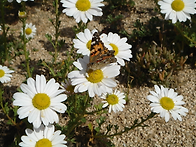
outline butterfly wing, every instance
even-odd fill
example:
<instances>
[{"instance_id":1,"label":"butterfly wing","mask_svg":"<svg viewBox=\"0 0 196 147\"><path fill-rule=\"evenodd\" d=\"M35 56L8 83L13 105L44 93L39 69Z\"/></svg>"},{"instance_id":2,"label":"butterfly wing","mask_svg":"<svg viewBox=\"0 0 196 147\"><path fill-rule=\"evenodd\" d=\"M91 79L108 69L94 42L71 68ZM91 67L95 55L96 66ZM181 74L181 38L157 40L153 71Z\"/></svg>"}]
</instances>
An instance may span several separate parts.
<instances>
[{"instance_id":1,"label":"butterfly wing","mask_svg":"<svg viewBox=\"0 0 196 147\"><path fill-rule=\"evenodd\" d=\"M87 68L94 70L99 69L107 65L108 64L113 63L117 61L114 55L115 50L108 50L108 48L106 48L100 38L98 33L96 31L93 35L92 41L91 44L91 49L89 63L87 66L89 67Z\"/></svg>"}]
</instances>

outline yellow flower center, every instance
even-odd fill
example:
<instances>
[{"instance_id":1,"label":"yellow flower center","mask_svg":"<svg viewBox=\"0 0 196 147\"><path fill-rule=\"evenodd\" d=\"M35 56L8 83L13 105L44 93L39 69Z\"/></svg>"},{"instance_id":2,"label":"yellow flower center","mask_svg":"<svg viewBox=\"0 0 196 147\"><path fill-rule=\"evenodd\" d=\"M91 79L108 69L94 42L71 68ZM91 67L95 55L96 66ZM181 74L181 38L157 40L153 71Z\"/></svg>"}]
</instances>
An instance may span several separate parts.
<instances>
[{"instance_id":1,"label":"yellow flower center","mask_svg":"<svg viewBox=\"0 0 196 147\"><path fill-rule=\"evenodd\" d=\"M108 104L113 105L118 104L119 100L117 96L114 94L109 94L111 95L107 95L106 102L107 100Z\"/></svg>"},{"instance_id":2,"label":"yellow flower center","mask_svg":"<svg viewBox=\"0 0 196 147\"><path fill-rule=\"evenodd\" d=\"M32 29L31 28L27 28L25 31L26 34L29 35L32 33Z\"/></svg>"},{"instance_id":3,"label":"yellow flower center","mask_svg":"<svg viewBox=\"0 0 196 147\"><path fill-rule=\"evenodd\" d=\"M89 8L90 10L91 4L89 0L78 0L75 5L76 5L76 8L80 11L87 11Z\"/></svg>"},{"instance_id":4,"label":"yellow flower center","mask_svg":"<svg viewBox=\"0 0 196 147\"><path fill-rule=\"evenodd\" d=\"M91 44L92 40L89 40L86 45L86 46L90 51L91 49Z\"/></svg>"},{"instance_id":5,"label":"yellow flower center","mask_svg":"<svg viewBox=\"0 0 196 147\"><path fill-rule=\"evenodd\" d=\"M87 80L91 82L92 83L97 83L101 82L104 77L103 74L102 70L97 69L99 70L91 70L91 68L88 72L89 77L87 77Z\"/></svg>"},{"instance_id":6,"label":"yellow flower center","mask_svg":"<svg viewBox=\"0 0 196 147\"><path fill-rule=\"evenodd\" d=\"M111 45L114 51L115 51L114 55L116 56L118 53L118 48L115 44L111 43L110 42L110 47Z\"/></svg>"},{"instance_id":7,"label":"yellow flower center","mask_svg":"<svg viewBox=\"0 0 196 147\"><path fill-rule=\"evenodd\" d=\"M52 144L50 140L46 138L42 138L44 139L39 139L41 140L37 141L35 147L52 147Z\"/></svg>"},{"instance_id":8,"label":"yellow flower center","mask_svg":"<svg viewBox=\"0 0 196 147\"><path fill-rule=\"evenodd\" d=\"M26 16L26 12L24 11L20 12L20 10L18 14L20 18L25 18Z\"/></svg>"},{"instance_id":9,"label":"yellow flower center","mask_svg":"<svg viewBox=\"0 0 196 147\"><path fill-rule=\"evenodd\" d=\"M172 99L168 97L163 97L160 99L160 103L163 108L167 110L170 110L174 108L174 103Z\"/></svg>"},{"instance_id":10,"label":"yellow flower center","mask_svg":"<svg viewBox=\"0 0 196 147\"><path fill-rule=\"evenodd\" d=\"M41 110L48 108L50 105L50 98L47 94L43 93L37 93L32 100L33 106L38 109Z\"/></svg>"},{"instance_id":11,"label":"yellow flower center","mask_svg":"<svg viewBox=\"0 0 196 147\"><path fill-rule=\"evenodd\" d=\"M172 9L176 11L182 11L183 10L185 5L183 1L181 0L174 0L171 5Z\"/></svg>"},{"instance_id":12,"label":"yellow flower center","mask_svg":"<svg viewBox=\"0 0 196 147\"><path fill-rule=\"evenodd\" d=\"M5 74L4 70L0 69L0 78L4 76Z\"/></svg>"}]
</instances>

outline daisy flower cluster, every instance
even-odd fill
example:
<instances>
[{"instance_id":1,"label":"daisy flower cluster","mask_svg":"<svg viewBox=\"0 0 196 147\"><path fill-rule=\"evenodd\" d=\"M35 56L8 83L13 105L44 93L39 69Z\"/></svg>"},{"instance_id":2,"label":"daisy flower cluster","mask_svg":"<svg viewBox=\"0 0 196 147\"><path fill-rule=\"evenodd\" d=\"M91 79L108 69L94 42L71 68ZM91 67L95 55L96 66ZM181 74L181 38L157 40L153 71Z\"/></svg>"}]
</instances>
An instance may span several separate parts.
<instances>
[{"instance_id":1,"label":"daisy flower cluster","mask_svg":"<svg viewBox=\"0 0 196 147\"><path fill-rule=\"evenodd\" d=\"M31 23L27 24L25 20L26 20L27 16L27 13L24 11L18 11L18 16L22 22L23 23L23 27L21 29L21 34L22 36L25 35L25 38L28 39L28 40L33 38L36 34L36 29L35 25L34 25ZM28 0L23 0L26 1Z\"/></svg>"},{"instance_id":2,"label":"daisy flower cluster","mask_svg":"<svg viewBox=\"0 0 196 147\"><path fill-rule=\"evenodd\" d=\"M88 93L90 97L94 97L95 95L100 96L104 99L105 99L106 104L102 106L106 108L106 105L110 105L109 112L114 111L114 112L121 111L125 103L124 96L125 98L124 94L116 90L114 92L113 89L117 86L117 82L114 78L120 74L120 66L124 66L125 64L124 60L125 60L129 61L132 56L131 48L132 46L130 44L126 43L127 39L128 38L121 38L118 34L110 32L107 36L107 34L102 34L99 36L105 47L109 50L114 50L114 55L116 59L117 63L112 63L105 66L100 67L100 68L97 66L98 69L94 70L88 68L90 57L92 39L93 35L96 31L97 30L90 31L89 29L85 29L84 32L81 32L76 35L78 39L73 39L74 45L74 46L77 50L77 53L84 55L84 57L83 58L79 58L76 62L72 63L80 70L76 71L73 71L68 74L68 78L70 78L71 82L71 84L76 87L74 87L74 91L75 93L88 91Z\"/></svg>"},{"instance_id":3,"label":"daisy flower cluster","mask_svg":"<svg viewBox=\"0 0 196 147\"><path fill-rule=\"evenodd\" d=\"M69 72L68 77L70 82L62 83L66 90L74 91L75 93L88 91L89 97L94 97L95 95L100 96L103 94L102 98L105 98L107 102L103 107L106 107L107 104L113 106L108 109L110 113L112 109L114 112L121 111L124 103L125 105L125 100L120 100L124 98L124 94L116 91L113 92L113 88L117 87L117 82L114 78L120 74L120 66L124 66L125 64L124 60L129 61L132 56L130 48L133 47L127 43L126 44L127 38L121 38L118 34L110 32L109 34L101 34L100 36L101 40L108 49L114 51L114 55L116 59L117 63L106 64L106 66L98 67L89 70L88 64L90 63L90 56L92 39L93 35L96 30L90 31L89 29L85 29L84 32L81 32L77 34L76 33L77 39L73 39L74 46L77 50L77 53L84 55L84 57L79 59L72 64L80 70ZM100 7L104 6L103 0L61 0L62 5L65 9L62 12L69 16L73 16L78 24L80 22L86 23L93 20L93 16L103 16L102 10ZM108 95L117 95L115 96L110 96ZM112 102L113 99L116 102ZM106 98L107 96L110 97Z\"/></svg>"},{"instance_id":4,"label":"daisy flower cluster","mask_svg":"<svg viewBox=\"0 0 196 147\"><path fill-rule=\"evenodd\" d=\"M54 132L54 128L53 123L57 123L59 122L59 118L56 112L63 113L67 110L67 106L66 105L61 102L63 102L67 99L67 95L61 93L65 91L63 90L65 89L58 89L60 88L60 84L55 82L54 78L50 79L47 83L45 76L43 75L36 75L36 81L32 78L28 78L27 80L27 84L21 84L20 88L22 92L16 92L13 96L14 100L12 105L21 107L17 110L20 119L24 119L24 118L28 117L28 122L33 124L34 130L34 131L27 129L26 132L27 136L22 136L22 142L18 145L23 146L41 146L47 144L47 146L66 146L64 141L65 135L60 135L61 131L58 131Z\"/></svg>"}]
</instances>

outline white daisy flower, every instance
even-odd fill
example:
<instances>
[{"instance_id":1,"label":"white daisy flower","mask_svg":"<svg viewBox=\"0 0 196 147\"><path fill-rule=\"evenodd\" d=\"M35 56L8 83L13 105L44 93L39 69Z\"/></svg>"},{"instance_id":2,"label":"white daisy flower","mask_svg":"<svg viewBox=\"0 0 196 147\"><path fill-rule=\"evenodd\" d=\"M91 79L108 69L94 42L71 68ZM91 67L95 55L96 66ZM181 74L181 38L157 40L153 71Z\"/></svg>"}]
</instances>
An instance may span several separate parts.
<instances>
[{"instance_id":1,"label":"white daisy flower","mask_svg":"<svg viewBox=\"0 0 196 147\"><path fill-rule=\"evenodd\" d=\"M28 0L15 0L19 3L21 3L23 1L27 2L26 1ZM14 1L12 0L8 0L9 3L10 1L10 3ZM31 0L29 1L33 1L35 0Z\"/></svg>"},{"instance_id":2,"label":"white daisy flower","mask_svg":"<svg viewBox=\"0 0 196 147\"><path fill-rule=\"evenodd\" d=\"M26 24L25 29L25 35L27 39L33 38L36 32L36 28L34 24L33 26L31 22L30 24ZM23 29L21 29L22 34L23 36Z\"/></svg>"},{"instance_id":3,"label":"white daisy flower","mask_svg":"<svg viewBox=\"0 0 196 147\"><path fill-rule=\"evenodd\" d=\"M28 129L25 130L25 131L27 135L26 137L25 135L21 137L22 142L19 143L19 146L24 147L57 147L67 147L67 145L64 145L68 142L63 139L65 139L65 135L60 133L62 132L59 130L55 131L55 127L52 125L45 126L45 128L42 124L38 129L34 128L34 130Z\"/></svg>"},{"instance_id":4,"label":"white daisy flower","mask_svg":"<svg viewBox=\"0 0 196 147\"><path fill-rule=\"evenodd\" d=\"M182 95L178 95L178 93L174 92L174 89L172 89L164 88L162 85L160 89L157 85L154 85L155 91L150 91L151 95L148 95L147 98L149 100L153 103L150 104L151 108L152 106L151 110L156 113L160 113L161 118L162 117L165 117L165 121L168 122L170 118L170 114L175 120L177 119L181 121L182 121L180 114L184 116L185 116L188 111L189 110L185 108L180 105L186 104L182 101L183 97Z\"/></svg>"},{"instance_id":5,"label":"white daisy flower","mask_svg":"<svg viewBox=\"0 0 196 147\"><path fill-rule=\"evenodd\" d=\"M65 101L67 99L67 95L63 94L59 94L65 91L64 90L59 88L60 84L56 83L54 78L50 79L47 83L45 78L42 74L41 76L37 75L36 76L36 81L32 78L28 78L27 80L27 84L21 84L20 88L24 92L18 92L13 95L14 101L13 100L13 105L17 106L21 106L18 110L17 112L19 116L20 120L21 119L28 117L28 119L29 123L33 123L33 126L36 128L40 127L42 121L44 125L48 125L50 123L59 122L59 118L56 112L63 113L66 111L67 107L62 103L61 102Z\"/></svg>"},{"instance_id":6,"label":"white daisy flower","mask_svg":"<svg viewBox=\"0 0 196 147\"><path fill-rule=\"evenodd\" d=\"M110 32L108 35L108 37L106 34L102 34L100 37L106 47L110 50L112 50L112 48L115 52L114 54L116 58L118 63L122 66L126 65L125 64L124 60L123 59L125 59L125 60L130 61L130 58L132 58L132 54L131 54L132 52L130 48L132 48L132 45L131 45L127 43L126 44L127 39L126 37L122 38L120 38L120 36L118 34Z\"/></svg>"},{"instance_id":7,"label":"white daisy flower","mask_svg":"<svg viewBox=\"0 0 196 147\"><path fill-rule=\"evenodd\" d=\"M84 58L79 58L76 63L75 61L73 64L81 71L73 71L68 74L68 78L70 78L73 86L74 85L75 86L74 91L75 93L87 91L87 89L90 97L94 97L96 93L99 97L102 93L108 92L111 92L113 87L116 87L117 85L116 81L115 81L114 77L120 74L120 66L118 65L110 64L100 69L94 70L88 70L87 72L87 65L89 62L89 58L88 56L84 56Z\"/></svg>"},{"instance_id":8,"label":"white daisy flower","mask_svg":"<svg viewBox=\"0 0 196 147\"><path fill-rule=\"evenodd\" d=\"M125 97L124 93L122 93L119 91L115 90L114 92L109 93L105 93L100 97L103 99L104 99L106 100L101 102L105 103L102 107L104 108L108 106L109 104L109 113L111 113L112 109L116 114L116 112L121 111L123 111L124 105L125 103L126 105Z\"/></svg>"},{"instance_id":9,"label":"white daisy flower","mask_svg":"<svg viewBox=\"0 0 196 147\"><path fill-rule=\"evenodd\" d=\"M66 80L65 78L65 84L63 81L61 84L64 89L65 89L65 93L68 94L73 94L74 92L74 86L71 85L71 80L70 79Z\"/></svg>"},{"instance_id":10,"label":"white daisy flower","mask_svg":"<svg viewBox=\"0 0 196 147\"><path fill-rule=\"evenodd\" d=\"M9 73L13 73L14 71L9 69L7 66L4 66L0 65L0 82L2 83L6 83L11 80L12 75Z\"/></svg>"},{"instance_id":11,"label":"white daisy flower","mask_svg":"<svg viewBox=\"0 0 196 147\"><path fill-rule=\"evenodd\" d=\"M83 55L90 55L91 43L93 34L93 30L91 33L89 29L85 29L83 34L83 32L81 32L77 34L76 35L78 39L73 39L74 45L74 47L78 49L77 52L78 53L82 54Z\"/></svg>"},{"instance_id":12,"label":"white daisy flower","mask_svg":"<svg viewBox=\"0 0 196 147\"><path fill-rule=\"evenodd\" d=\"M162 0L157 3L160 5L161 13L165 14L165 19L168 20L168 19L172 20L172 23L176 23L178 19L181 23L183 21L184 23L187 19L191 20L191 18L190 14L195 14L196 12L195 8L196 8L195 0Z\"/></svg>"},{"instance_id":13,"label":"white daisy flower","mask_svg":"<svg viewBox=\"0 0 196 147\"><path fill-rule=\"evenodd\" d=\"M78 23L82 20L85 23L87 23L88 20L92 21L93 18L92 15L97 16L103 16L102 9L98 7L101 7L105 5L101 3L104 0L62 0L59 2L63 3L62 6L66 8L62 11L62 12L69 16L73 16L76 20L77 24Z\"/></svg>"}]
</instances>

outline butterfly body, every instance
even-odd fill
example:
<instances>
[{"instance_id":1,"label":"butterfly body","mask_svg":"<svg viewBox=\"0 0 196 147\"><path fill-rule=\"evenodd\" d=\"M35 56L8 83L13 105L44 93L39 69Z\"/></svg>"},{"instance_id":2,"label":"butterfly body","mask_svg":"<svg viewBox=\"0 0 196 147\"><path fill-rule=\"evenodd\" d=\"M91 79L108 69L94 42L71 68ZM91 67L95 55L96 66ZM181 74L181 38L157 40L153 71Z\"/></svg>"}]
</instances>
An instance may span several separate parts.
<instances>
[{"instance_id":1,"label":"butterfly body","mask_svg":"<svg viewBox=\"0 0 196 147\"><path fill-rule=\"evenodd\" d=\"M91 44L91 48L90 55L89 64L87 65L88 69L90 69L95 70L100 69L107 65L111 63L115 63L117 60L114 55L115 51L113 50L107 50L109 49L105 47L99 36L97 32L96 31L93 35Z\"/></svg>"}]
</instances>

